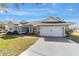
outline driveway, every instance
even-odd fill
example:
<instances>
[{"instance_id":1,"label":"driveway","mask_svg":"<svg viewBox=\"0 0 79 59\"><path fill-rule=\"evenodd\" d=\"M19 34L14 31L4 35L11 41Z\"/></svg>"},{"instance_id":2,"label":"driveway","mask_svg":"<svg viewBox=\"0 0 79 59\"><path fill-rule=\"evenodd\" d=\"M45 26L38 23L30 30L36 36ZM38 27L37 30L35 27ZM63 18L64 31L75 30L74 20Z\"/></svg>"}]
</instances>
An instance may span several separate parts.
<instances>
[{"instance_id":1,"label":"driveway","mask_svg":"<svg viewBox=\"0 0 79 59\"><path fill-rule=\"evenodd\" d=\"M51 37L45 36L43 37L45 41L54 42L61 42L72 43L76 43L73 41L68 37Z\"/></svg>"},{"instance_id":2,"label":"driveway","mask_svg":"<svg viewBox=\"0 0 79 59\"><path fill-rule=\"evenodd\" d=\"M25 51L21 54L18 56L79 56L79 44L73 43L57 42L55 42L51 41L53 42L47 41L46 41L42 38L40 38L36 43L27 50Z\"/></svg>"}]
</instances>

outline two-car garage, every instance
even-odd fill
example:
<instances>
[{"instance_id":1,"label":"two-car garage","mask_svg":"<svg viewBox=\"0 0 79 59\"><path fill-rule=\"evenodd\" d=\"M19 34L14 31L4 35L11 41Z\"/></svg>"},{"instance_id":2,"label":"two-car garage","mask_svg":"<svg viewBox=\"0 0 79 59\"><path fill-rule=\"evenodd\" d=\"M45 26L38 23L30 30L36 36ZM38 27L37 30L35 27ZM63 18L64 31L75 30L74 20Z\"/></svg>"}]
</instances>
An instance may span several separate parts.
<instances>
[{"instance_id":1,"label":"two-car garage","mask_svg":"<svg viewBox=\"0 0 79 59\"><path fill-rule=\"evenodd\" d=\"M65 36L65 27L63 26L40 26L39 29L39 35L42 36Z\"/></svg>"},{"instance_id":2,"label":"two-car garage","mask_svg":"<svg viewBox=\"0 0 79 59\"><path fill-rule=\"evenodd\" d=\"M38 29L37 32L38 32L40 36L58 36L56 37L60 36L59 37L67 36L67 34L66 34L69 29L69 25L73 24L74 23L66 22L60 18L58 17L48 17L48 18L37 24Z\"/></svg>"}]
</instances>

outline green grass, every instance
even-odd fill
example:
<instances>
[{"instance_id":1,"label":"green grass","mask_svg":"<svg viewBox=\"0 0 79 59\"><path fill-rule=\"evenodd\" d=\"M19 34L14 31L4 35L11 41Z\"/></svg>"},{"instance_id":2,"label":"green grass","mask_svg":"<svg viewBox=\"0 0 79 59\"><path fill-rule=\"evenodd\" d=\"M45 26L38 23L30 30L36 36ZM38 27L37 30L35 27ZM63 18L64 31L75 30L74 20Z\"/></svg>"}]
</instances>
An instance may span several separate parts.
<instances>
[{"instance_id":1,"label":"green grass","mask_svg":"<svg viewBox=\"0 0 79 59\"><path fill-rule=\"evenodd\" d=\"M4 34L0 34L0 38L5 39L3 40L12 39L16 38L18 37L14 37L9 35Z\"/></svg>"},{"instance_id":2,"label":"green grass","mask_svg":"<svg viewBox=\"0 0 79 59\"><path fill-rule=\"evenodd\" d=\"M78 43L79 43L79 36L73 35L70 36L71 40L72 40Z\"/></svg>"},{"instance_id":3,"label":"green grass","mask_svg":"<svg viewBox=\"0 0 79 59\"><path fill-rule=\"evenodd\" d=\"M15 37L10 37L3 35L5 36L0 36L1 39L4 39L2 40L0 40L0 56L17 56L18 55L28 48L33 44L36 42L37 38L27 38L21 37L13 38ZM6 39L7 39L9 40L4 40Z\"/></svg>"},{"instance_id":4,"label":"green grass","mask_svg":"<svg viewBox=\"0 0 79 59\"><path fill-rule=\"evenodd\" d=\"M78 32L74 32L68 37L72 38L70 39L76 42L79 43L79 33Z\"/></svg>"}]
</instances>

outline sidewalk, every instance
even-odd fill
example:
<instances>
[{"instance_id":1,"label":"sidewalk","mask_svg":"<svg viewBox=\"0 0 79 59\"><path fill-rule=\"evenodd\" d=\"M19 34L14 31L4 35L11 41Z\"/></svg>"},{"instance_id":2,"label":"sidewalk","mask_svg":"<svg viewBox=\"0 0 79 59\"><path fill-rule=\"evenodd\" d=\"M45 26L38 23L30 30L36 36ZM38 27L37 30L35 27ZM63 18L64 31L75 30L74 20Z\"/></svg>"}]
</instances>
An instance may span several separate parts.
<instances>
[{"instance_id":1,"label":"sidewalk","mask_svg":"<svg viewBox=\"0 0 79 59\"><path fill-rule=\"evenodd\" d=\"M48 42L43 40L45 39L41 38L36 42L36 43L27 50L25 51L21 54L18 56L79 56L79 44L74 43L70 43L58 42Z\"/></svg>"}]
</instances>

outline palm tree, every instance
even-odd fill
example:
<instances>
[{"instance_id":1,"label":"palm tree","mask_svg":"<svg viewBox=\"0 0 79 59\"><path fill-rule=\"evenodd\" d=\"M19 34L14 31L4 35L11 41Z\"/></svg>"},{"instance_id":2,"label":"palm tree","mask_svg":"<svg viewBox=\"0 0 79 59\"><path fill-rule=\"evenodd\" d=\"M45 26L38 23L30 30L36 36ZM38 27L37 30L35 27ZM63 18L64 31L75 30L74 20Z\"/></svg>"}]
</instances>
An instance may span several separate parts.
<instances>
[{"instance_id":1,"label":"palm tree","mask_svg":"<svg viewBox=\"0 0 79 59\"><path fill-rule=\"evenodd\" d=\"M0 11L3 12L7 13L8 11L8 7L7 3L0 3ZM13 3L13 4L17 9L18 11L20 9L20 5L25 5L25 3ZM33 3L34 6L40 6L44 4L45 3Z\"/></svg>"},{"instance_id":2,"label":"palm tree","mask_svg":"<svg viewBox=\"0 0 79 59\"><path fill-rule=\"evenodd\" d=\"M7 3L0 3L0 11L3 12L7 13L8 11L8 7ZM20 5L25 5L22 3L14 3L14 4L17 9L18 11L20 7Z\"/></svg>"}]
</instances>

